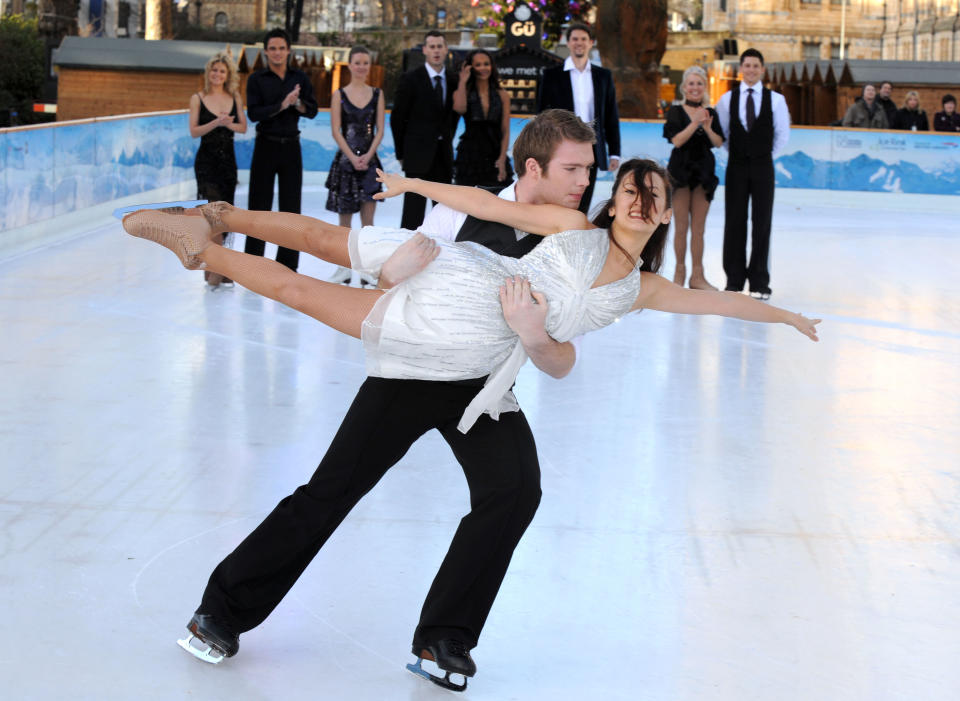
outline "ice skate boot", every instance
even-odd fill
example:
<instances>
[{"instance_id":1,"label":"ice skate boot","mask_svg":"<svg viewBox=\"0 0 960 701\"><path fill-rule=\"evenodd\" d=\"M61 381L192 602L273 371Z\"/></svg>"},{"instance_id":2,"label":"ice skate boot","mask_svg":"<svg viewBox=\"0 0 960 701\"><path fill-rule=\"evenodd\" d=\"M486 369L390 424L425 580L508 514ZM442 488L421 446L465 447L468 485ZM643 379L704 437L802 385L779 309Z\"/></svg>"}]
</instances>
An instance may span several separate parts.
<instances>
[{"instance_id":1,"label":"ice skate boot","mask_svg":"<svg viewBox=\"0 0 960 701\"><path fill-rule=\"evenodd\" d=\"M191 654L203 661L216 665L226 657L232 657L238 652L239 646L238 635L221 622L208 615L195 614L186 626L191 635L177 641L178 645ZM192 644L195 639L200 645Z\"/></svg>"},{"instance_id":2,"label":"ice skate boot","mask_svg":"<svg viewBox=\"0 0 960 701\"><path fill-rule=\"evenodd\" d=\"M467 678L476 675L476 665L472 659L466 646L462 641L455 639L445 639L425 646L414 645L411 652L418 657L416 663L407 664L406 668L413 673L423 677L440 686L453 691L463 692L467 687ZM433 674L421 667L423 660L435 662L436 666L445 673L444 677ZM451 675L455 675L462 678L462 683L458 683Z\"/></svg>"},{"instance_id":3,"label":"ice skate boot","mask_svg":"<svg viewBox=\"0 0 960 701\"><path fill-rule=\"evenodd\" d=\"M208 223L203 217L168 214L149 209L143 209L127 215L122 220L123 228L131 235L156 242L174 252L187 269L201 269L206 266L198 257L209 244L210 230Z\"/></svg>"}]
</instances>

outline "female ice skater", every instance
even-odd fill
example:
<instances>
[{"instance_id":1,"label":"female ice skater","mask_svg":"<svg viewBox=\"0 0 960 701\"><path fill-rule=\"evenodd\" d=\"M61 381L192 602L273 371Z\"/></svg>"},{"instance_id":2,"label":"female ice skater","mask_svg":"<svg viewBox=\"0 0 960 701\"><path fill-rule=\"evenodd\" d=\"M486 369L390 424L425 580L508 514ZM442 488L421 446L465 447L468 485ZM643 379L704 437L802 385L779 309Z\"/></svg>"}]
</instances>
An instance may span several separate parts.
<instances>
[{"instance_id":1,"label":"female ice skater","mask_svg":"<svg viewBox=\"0 0 960 701\"><path fill-rule=\"evenodd\" d=\"M297 309L342 332L364 340L369 375L403 379L454 380L489 376L485 386L468 406L457 428L466 433L482 411L494 416L517 408L510 388L526 357L520 338L529 330L512 328L505 319L511 308L537 306L541 329L560 342L610 324L628 312L647 308L677 313L722 315L751 321L787 323L815 341L818 321L730 292L685 289L658 276L671 214L666 172L653 161L636 159L624 163L617 175L612 196L592 225L581 212L553 205L531 205L505 201L485 191L378 173L387 190L377 199L414 192L481 219L495 221L550 238L521 259L506 258L474 243L435 242L420 233L372 226L353 231L298 214L238 210L222 202L200 207L203 217L142 210L125 217L124 228L133 235L153 240L175 251L187 269L205 268L226 275L248 289ZM346 288L295 273L272 261L223 248L210 240L223 230L254 233L267 240L379 278L381 264L401 246L406 247L417 267L427 260L426 268L387 291Z\"/></svg>"}]
</instances>

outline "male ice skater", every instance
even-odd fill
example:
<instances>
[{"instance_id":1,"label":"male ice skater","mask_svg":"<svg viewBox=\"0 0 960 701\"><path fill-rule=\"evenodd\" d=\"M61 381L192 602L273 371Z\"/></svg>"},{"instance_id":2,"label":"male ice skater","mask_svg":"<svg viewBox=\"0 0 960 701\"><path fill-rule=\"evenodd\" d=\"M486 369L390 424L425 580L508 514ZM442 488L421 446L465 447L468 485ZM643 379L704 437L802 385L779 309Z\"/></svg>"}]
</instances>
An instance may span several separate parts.
<instances>
[{"instance_id":1,"label":"male ice skater","mask_svg":"<svg viewBox=\"0 0 960 701\"><path fill-rule=\"evenodd\" d=\"M419 659L411 670L423 674L421 659L433 660L446 676L428 675L434 682L459 691L467 686L450 681L450 673L470 677L477 671L469 651L475 647L515 548L534 515L540 500L540 472L534 440L523 411L501 413L498 421L483 413L466 435L456 428L461 416L485 378L454 382L368 378L362 384L327 452L310 481L282 500L270 515L214 570L188 630L210 648L200 652L187 638L180 644L201 658L214 663L239 651L238 635L257 626L269 615L354 505L425 432L436 428L452 449L467 478L472 509L461 521L427 596L413 638L412 651ZM592 130L569 111L553 110L540 115L525 126L513 148L518 180L499 195L530 203L552 203L576 209L589 180L594 138ZM475 241L505 255L519 257L533 248L543 237L518 234L509 226L476 220L437 205L421 229L431 236ZM508 324L517 332L533 364L554 377L562 377L571 370L577 356L571 343L558 343L545 333L546 306L531 315L504 310ZM381 286L394 285L389 260L381 273Z\"/></svg>"},{"instance_id":2,"label":"male ice skater","mask_svg":"<svg viewBox=\"0 0 960 701\"><path fill-rule=\"evenodd\" d=\"M594 46L594 33L589 25L576 22L569 25L566 33L567 43L570 53L563 65L550 68L544 71L538 90L538 112L556 108L572 111L585 122L592 125L596 134L594 153L595 162L590 174L590 182L578 208L587 215L590 206L598 169L615 171L619 168L620 142L619 118L613 78L610 70L590 64L590 53Z\"/></svg>"},{"instance_id":3,"label":"male ice skater","mask_svg":"<svg viewBox=\"0 0 960 701\"><path fill-rule=\"evenodd\" d=\"M789 140L790 115L783 95L764 87L761 82L765 69L763 55L755 49L747 49L740 57L741 82L719 99L716 109L725 138L724 146L729 152L725 181L725 219L723 249L723 264L727 279L725 290L742 292L747 280L751 297L767 300L771 294L768 263L775 181L774 159ZM746 261L748 206L751 214L752 234L749 266Z\"/></svg>"},{"instance_id":4,"label":"male ice skater","mask_svg":"<svg viewBox=\"0 0 960 701\"><path fill-rule=\"evenodd\" d=\"M278 210L300 214L302 187L302 157L299 139L298 123L301 116L311 119L317 115L318 107L312 85L304 72L288 65L290 54L290 41L285 31L278 28L268 32L264 39L264 48L267 58L267 68L249 75L247 86L247 113L251 122L257 122L255 143L250 170L248 209L266 211L272 210L274 182L278 184ZM281 247L277 253L277 261L296 271L299 259L299 251ZM247 235L244 252L262 256L265 249L264 241Z\"/></svg>"},{"instance_id":5,"label":"male ice skater","mask_svg":"<svg viewBox=\"0 0 960 701\"><path fill-rule=\"evenodd\" d=\"M394 141L396 158L400 161L405 175L441 183L451 183L453 173L453 138L459 116L453 109L453 94L457 87L458 75L445 67L448 50L444 35L435 29L425 35L422 51L426 60L425 64L402 75L398 86L390 119L390 125ZM425 198L415 193L404 193L401 227L411 230L417 229L423 221L426 204Z\"/></svg>"}]
</instances>

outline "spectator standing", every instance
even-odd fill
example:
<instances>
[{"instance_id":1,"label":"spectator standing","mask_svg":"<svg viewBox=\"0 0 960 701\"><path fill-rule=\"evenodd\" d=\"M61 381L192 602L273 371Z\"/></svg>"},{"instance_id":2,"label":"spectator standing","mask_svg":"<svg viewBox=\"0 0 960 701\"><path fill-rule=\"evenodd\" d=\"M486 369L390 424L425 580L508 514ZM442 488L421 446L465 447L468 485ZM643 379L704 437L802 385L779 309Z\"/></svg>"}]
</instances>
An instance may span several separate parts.
<instances>
[{"instance_id":1,"label":"spectator standing","mask_svg":"<svg viewBox=\"0 0 960 701\"><path fill-rule=\"evenodd\" d=\"M867 84L863 87L861 97L857 98L847 111L842 121L842 126L848 127L884 129L889 128L886 113L878 101L875 86Z\"/></svg>"},{"instance_id":2,"label":"spectator standing","mask_svg":"<svg viewBox=\"0 0 960 701\"><path fill-rule=\"evenodd\" d=\"M692 66L684 72L681 85L684 101L682 105L672 105L667 114L662 135L673 145L667 170L674 182L673 206L675 267L673 282L683 287L686 277L685 263L688 225L691 233L690 244L692 268L688 286L695 289L717 289L705 279L703 261L705 221L714 193L719 181L715 173L715 162L712 149L723 145L724 137L716 111L706 104L707 73L699 66Z\"/></svg>"},{"instance_id":3,"label":"spectator standing","mask_svg":"<svg viewBox=\"0 0 960 701\"><path fill-rule=\"evenodd\" d=\"M326 210L339 214L339 226L350 229L353 215L359 212L361 226L373 226L376 203L372 196L383 189L377 179L376 169L382 167L377 155L377 150L382 140L385 115L385 104L382 91L367 84L371 66L371 55L364 46L353 46L348 56L350 83L332 94L330 113L332 134L339 148L331 164L326 184L328 191ZM340 266L329 281L342 283L351 281L352 271Z\"/></svg>"},{"instance_id":4,"label":"spectator standing","mask_svg":"<svg viewBox=\"0 0 960 701\"><path fill-rule=\"evenodd\" d=\"M943 111L936 113L934 119L934 131L943 132L956 132L960 131L960 115L958 115L956 108L957 104L956 99L952 94L945 94L942 99L942 103Z\"/></svg>"},{"instance_id":5,"label":"spectator standing","mask_svg":"<svg viewBox=\"0 0 960 701\"><path fill-rule=\"evenodd\" d=\"M234 148L234 133L245 133L248 128L242 100L237 89L239 76L232 58L226 53L217 53L207 61L204 72L204 89L190 97L188 122L190 135L201 140L195 159L195 173L197 184L197 198L212 201L222 200L233 204L237 179L237 167ZM214 272L204 270L204 279L213 290L222 284L233 285L232 281ZM225 235L219 234L213 238L218 243L222 243Z\"/></svg>"},{"instance_id":6,"label":"spectator standing","mask_svg":"<svg viewBox=\"0 0 960 701\"><path fill-rule=\"evenodd\" d=\"M475 49L468 54L460 71L457 88L453 95L453 110L464 117L465 129L458 143L454 168L456 184L492 187L503 187L512 181L513 169L507 154L509 148L511 111L509 94L500 85L498 71L491 55L483 49Z\"/></svg>"},{"instance_id":7,"label":"spectator standing","mask_svg":"<svg viewBox=\"0 0 960 701\"><path fill-rule=\"evenodd\" d=\"M774 159L789 140L790 115L783 95L764 87L761 82L765 69L763 55L755 49L747 49L740 57L741 81L719 99L716 111L722 127L729 156L725 179L725 213L723 263L727 279L725 290L742 291L748 280L751 296L768 300L771 294L768 259L775 185ZM752 226L749 266L746 257L748 210Z\"/></svg>"},{"instance_id":8,"label":"spectator standing","mask_svg":"<svg viewBox=\"0 0 960 701\"><path fill-rule=\"evenodd\" d=\"M288 35L281 29L272 29L264 37L264 48L267 58L267 68L249 75L247 86L248 114L250 121L257 122L257 132L251 164L248 203L249 210L268 211L272 210L274 182L278 183L278 210L300 214L302 183L302 154L300 149L298 124L301 116L311 119L317 115L318 107L313 88L305 73L288 65L290 46ZM279 247L276 260L296 272L300 252L284 247ZM265 243L261 240L247 235L244 252L260 256L264 255Z\"/></svg>"},{"instance_id":9,"label":"spectator standing","mask_svg":"<svg viewBox=\"0 0 960 701\"><path fill-rule=\"evenodd\" d=\"M896 105L892 98L892 84L888 81L882 82L878 91L876 99L878 103L883 109L887 119L888 128L893 128L894 121L894 117L898 110Z\"/></svg>"},{"instance_id":10,"label":"spectator standing","mask_svg":"<svg viewBox=\"0 0 960 701\"><path fill-rule=\"evenodd\" d=\"M566 32L567 43L570 53L563 65L546 69L540 82L538 97L538 113L555 108L572 111L584 122L592 125L596 134L596 142L594 146L595 162L590 174L589 185L580 202L579 210L586 214L589 210L598 169L616 171L620 163L620 141L619 118L614 84L611 71L591 64L589 58L595 42L593 30L586 24L576 22L570 24Z\"/></svg>"},{"instance_id":11,"label":"spectator standing","mask_svg":"<svg viewBox=\"0 0 960 701\"><path fill-rule=\"evenodd\" d=\"M395 153L407 177L451 184L453 172L453 138L459 116L453 109L453 93L457 87L457 75L445 67L448 49L443 33L432 29L425 36L422 50L426 60L426 64L404 74L400 79L390 120L390 124L395 146ZM425 197L409 191L404 196L400 227L415 230L422 224L426 208Z\"/></svg>"},{"instance_id":12,"label":"spectator standing","mask_svg":"<svg viewBox=\"0 0 960 701\"><path fill-rule=\"evenodd\" d=\"M892 128L900 130L925 131L929 131L929 123L925 111L919 108L919 95L917 91L910 91L906 93L904 104L895 114L892 124Z\"/></svg>"}]
</instances>

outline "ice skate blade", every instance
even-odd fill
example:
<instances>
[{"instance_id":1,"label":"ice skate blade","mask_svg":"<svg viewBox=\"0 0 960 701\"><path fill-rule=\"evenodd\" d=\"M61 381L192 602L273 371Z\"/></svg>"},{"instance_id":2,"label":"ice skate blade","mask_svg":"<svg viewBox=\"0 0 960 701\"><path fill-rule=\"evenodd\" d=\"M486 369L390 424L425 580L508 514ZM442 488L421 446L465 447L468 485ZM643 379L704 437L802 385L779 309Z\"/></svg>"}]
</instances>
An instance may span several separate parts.
<instances>
[{"instance_id":1,"label":"ice skate blade","mask_svg":"<svg viewBox=\"0 0 960 701\"><path fill-rule=\"evenodd\" d=\"M212 664L219 664L225 657L212 646L204 642L196 636L191 634L186 638L177 640L177 644L182 648L197 658L205 662ZM206 649L199 649L190 643L195 639L207 646Z\"/></svg>"},{"instance_id":2,"label":"ice skate blade","mask_svg":"<svg viewBox=\"0 0 960 701\"><path fill-rule=\"evenodd\" d=\"M465 676L462 684L457 684L450 680L451 673L447 672L443 678L432 674L425 670L421 667L422 659L418 659L416 663L408 663L405 668L414 674L422 677L432 682L437 685L449 690L459 692L465 691L467 687L467 680Z\"/></svg>"}]
</instances>

